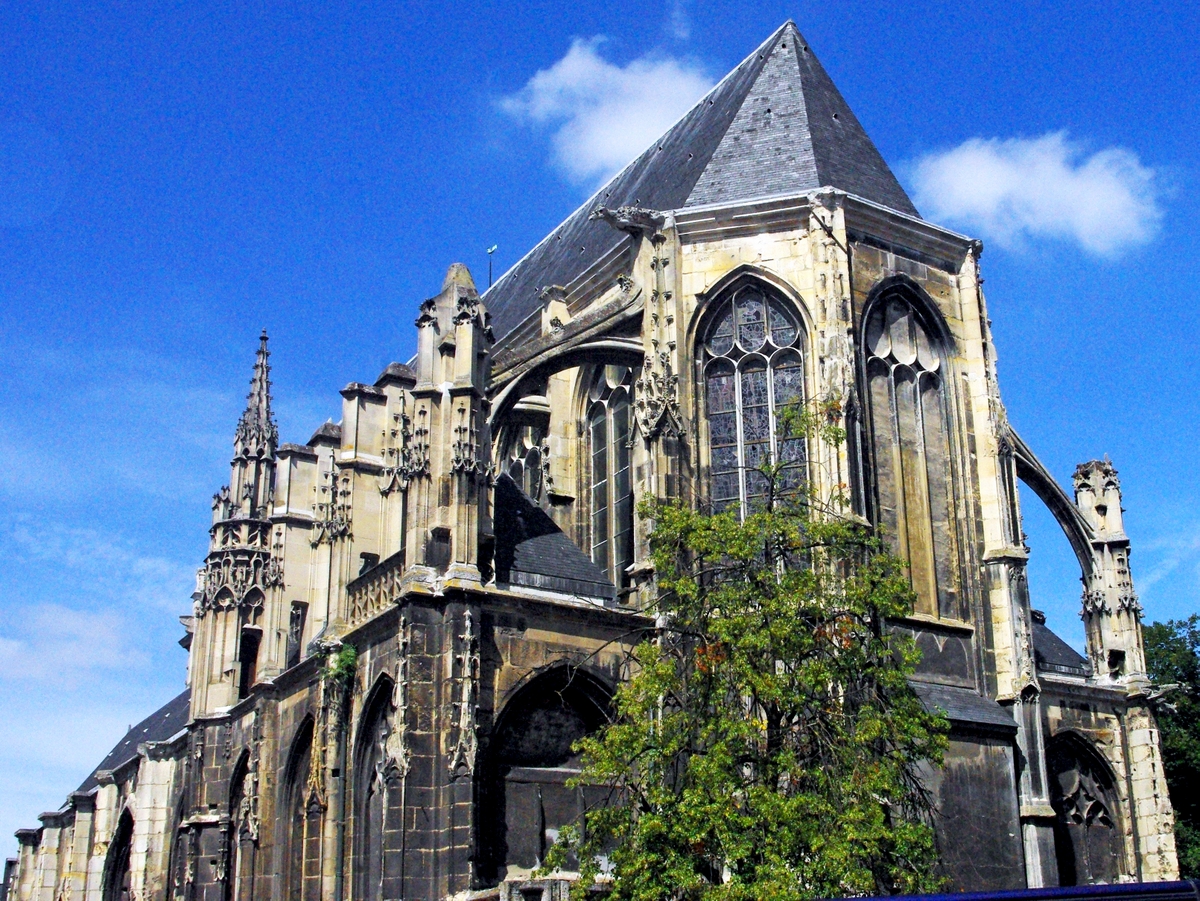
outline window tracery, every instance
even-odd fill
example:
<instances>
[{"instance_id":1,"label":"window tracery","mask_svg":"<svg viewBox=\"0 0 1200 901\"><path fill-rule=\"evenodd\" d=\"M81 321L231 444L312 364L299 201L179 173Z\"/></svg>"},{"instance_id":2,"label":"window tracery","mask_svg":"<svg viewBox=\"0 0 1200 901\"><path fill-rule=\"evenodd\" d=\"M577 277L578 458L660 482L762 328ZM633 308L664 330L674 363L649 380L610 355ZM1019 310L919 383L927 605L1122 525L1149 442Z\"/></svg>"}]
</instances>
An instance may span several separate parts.
<instances>
[{"instance_id":1,"label":"window tracery","mask_svg":"<svg viewBox=\"0 0 1200 901\"><path fill-rule=\"evenodd\" d=\"M803 402L805 335L798 315L781 300L752 285L741 288L720 304L703 340L703 346L712 502L716 510L738 509L743 516L768 493L769 480L760 470L764 463L784 465L779 489L792 490L804 482L808 452L803 438L782 436L778 420L785 407Z\"/></svg>"},{"instance_id":2,"label":"window tracery","mask_svg":"<svg viewBox=\"0 0 1200 901\"><path fill-rule=\"evenodd\" d=\"M628 366L608 365L598 368L589 391L587 417L591 555L593 562L606 572L619 590L629 585L628 569L633 563L633 499L631 461L631 388L634 378L633 370Z\"/></svg>"},{"instance_id":3,"label":"window tracery","mask_svg":"<svg viewBox=\"0 0 1200 901\"><path fill-rule=\"evenodd\" d=\"M871 417L878 520L899 556L908 561L910 579L917 596L917 612L931 616L962 618L953 575L950 500L950 462L945 367L941 350L920 319L913 304L902 296L894 295L870 307L863 328L867 391Z\"/></svg>"},{"instance_id":4,"label":"window tracery","mask_svg":"<svg viewBox=\"0 0 1200 901\"><path fill-rule=\"evenodd\" d=\"M513 426L506 444L503 460L505 470L530 498L537 502L542 502L543 492L549 488L546 482L548 457L547 428L543 424L526 423Z\"/></svg>"}]
</instances>

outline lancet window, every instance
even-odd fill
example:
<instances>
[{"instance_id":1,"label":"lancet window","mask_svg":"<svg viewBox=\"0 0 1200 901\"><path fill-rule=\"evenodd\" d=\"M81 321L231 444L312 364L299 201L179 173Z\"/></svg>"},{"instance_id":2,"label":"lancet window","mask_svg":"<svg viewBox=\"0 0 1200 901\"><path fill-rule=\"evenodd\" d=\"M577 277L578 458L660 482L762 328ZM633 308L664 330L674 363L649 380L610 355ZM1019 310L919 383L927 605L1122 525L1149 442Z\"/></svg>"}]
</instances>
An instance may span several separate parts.
<instances>
[{"instance_id":1,"label":"lancet window","mask_svg":"<svg viewBox=\"0 0 1200 901\"><path fill-rule=\"evenodd\" d=\"M808 452L803 438L787 436L779 420L785 407L803 402L805 334L798 315L787 303L754 285L743 287L721 302L703 338L703 351L712 499L715 510L737 509L743 515L765 500L770 490L770 480L762 470L764 464L783 465L775 490L793 490L805 481Z\"/></svg>"},{"instance_id":2,"label":"lancet window","mask_svg":"<svg viewBox=\"0 0 1200 901\"><path fill-rule=\"evenodd\" d=\"M868 400L870 405L878 521L900 557L908 561L910 579L917 598L917 612L926 615L960 619L959 596L954 584L950 504L950 464L945 362L939 344L930 334L914 306L905 296L893 295L870 306L863 328Z\"/></svg>"},{"instance_id":3,"label":"lancet window","mask_svg":"<svg viewBox=\"0 0 1200 901\"><path fill-rule=\"evenodd\" d=\"M633 498L631 464L631 388L634 373L628 366L608 365L597 370L589 392L587 417L590 489L589 496L590 510L591 554L593 562L606 572L619 590L629 585L628 569L633 564Z\"/></svg>"}]
</instances>

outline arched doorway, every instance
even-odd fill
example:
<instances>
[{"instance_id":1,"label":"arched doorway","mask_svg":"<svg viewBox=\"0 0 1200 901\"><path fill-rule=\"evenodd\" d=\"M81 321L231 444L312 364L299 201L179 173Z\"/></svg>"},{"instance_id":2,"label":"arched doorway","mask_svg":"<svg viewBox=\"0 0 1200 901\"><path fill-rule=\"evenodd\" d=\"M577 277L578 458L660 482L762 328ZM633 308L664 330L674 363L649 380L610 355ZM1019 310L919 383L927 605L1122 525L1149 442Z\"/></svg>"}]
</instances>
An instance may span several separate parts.
<instances>
[{"instance_id":1,"label":"arched doorway","mask_svg":"<svg viewBox=\"0 0 1200 901\"><path fill-rule=\"evenodd\" d=\"M105 866L103 885L103 901L131 901L131 853L134 822L130 812L126 809L121 815L110 846Z\"/></svg>"},{"instance_id":2,"label":"arched doorway","mask_svg":"<svg viewBox=\"0 0 1200 901\"><path fill-rule=\"evenodd\" d=\"M503 709L491 737L478 780L479 830L479 872L484 881L493 882L538 868L563 826L579 824L587 807L598 799L584 788L569 788L565 783L580 772L579 756L572 747L578 740L600 728L608 720L612 691L601 679L581 669L564 665L539 675L522 687Z\"/></svg>"},{"instance_id":3,"label":"arched doorway","mask_svg":"<svg viewBox=\"0 0 1200 901\"><path fill-rule=\"evenodd\" d=\"M1056 813L1055 842L1060 884L1066 886L1117 882L1123 872L1123 843L1119 823L1117 797L1110 769L1089 743L1078 735L1069 733L1052 739L1047 745L1047 767L1050 783L1051 803Z\"/></svg>"}]
</instances>

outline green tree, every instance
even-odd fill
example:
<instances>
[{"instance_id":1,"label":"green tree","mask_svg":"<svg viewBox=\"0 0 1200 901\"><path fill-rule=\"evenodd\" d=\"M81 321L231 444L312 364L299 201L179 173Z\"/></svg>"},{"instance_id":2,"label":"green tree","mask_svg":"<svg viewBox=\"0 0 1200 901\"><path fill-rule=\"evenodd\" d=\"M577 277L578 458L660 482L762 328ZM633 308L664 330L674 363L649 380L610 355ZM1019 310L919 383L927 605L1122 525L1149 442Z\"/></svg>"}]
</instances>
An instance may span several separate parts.
<instances>
[{"instance_id":1,"label":"green tree","mask_svg":"<svg viewBox=\"0 0 1200 901\"><path fill-rule=\"evenodd\" d=\"M1175 832L1181 875L1186 878L1200 878L1200 718L1200 615L1194 614L1187 619L1150 624L1144 631L1149 676L1159 686L1179 686L1164 693L1155 708L1160 730L1165 773L1175 816Z\"/></svg>"},{"instance_id":2,"label":"green tree","mask_svg":"<svg viewBox=\"0 0 1200 901\"><path fill-rule=\"evenodd\" d=\"M646 501L641 511L654 522L651 545L658 589L652 611L657 625L632 652L632 676L616 691L613 722L580 744L585 764L579 784L608 787L608 803L589 810L582 833L567 830L548 856L547 869L562 865L572 853L580 863L579 898L596 877L610 881L613 901L793 899L935 890L941 886L927 799L919 779L924 767L940 765L948 726L943 717L926 712L906 681L919 657L911 641L886 628L887 621L912 613L914 597L904 570L861 519L845 514L846 497L821 503L801 486L787 489L797 469L767 465L761 471L765 497L744 520L735 512L701 513L680 504ZM829 404L813 416L795 416L788 427L839 442L843 434L826 424L838 408Z\"/></svg>"}]
</instances>

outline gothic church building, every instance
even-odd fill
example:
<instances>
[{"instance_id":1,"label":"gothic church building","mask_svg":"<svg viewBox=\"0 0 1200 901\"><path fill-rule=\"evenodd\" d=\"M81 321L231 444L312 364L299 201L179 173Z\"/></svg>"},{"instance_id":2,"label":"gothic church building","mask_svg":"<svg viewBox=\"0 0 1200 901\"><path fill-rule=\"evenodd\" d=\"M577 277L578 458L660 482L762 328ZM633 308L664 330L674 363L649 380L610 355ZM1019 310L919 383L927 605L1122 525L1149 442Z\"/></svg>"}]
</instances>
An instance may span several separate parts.
<instances>
[{"instance_id":1,"label":"gothic church building","mask_svg":"<svg viewBox=\"0 0 1200 901\"><path fill-rule=\"evenodd\" d=\"M760 461L787 461L825 499L849 486L855 511L882 529L908 564L918 609L894 627L912 634L924 655L915 684L924 702L947 712L953 729L945 766L930 778L946 872L955 888L977 890L1175 878L1173 823L1153 716L1117 472L1107 460L1081 463L1068 490L1056 483L1008 421L996 377L995 354L979 271L981 243L923 220L797 29L785 23L659 139L481 295L464 266L452 265L439 293L419 306L416 357L342 389L342 422L324 424L304 443L281 443L272 413L266 334L258 348L247 407L236 427L230 483L213 498L210 551L200 571L183 642L189 654L188 690L133 728L60 808L18 834L20 855L5 868L8 901L392 901L560 899L564 883L534 873L561 826L578 821L589 793L565 784L579 764L572 742L601 725L653 586L647 532L634 499L650 495L737 511L755 503ZM1030 604L1017 482L1056 516L1079 559L1087 657L1057 638ZM847 442L781 441L774 426L783 404L839 398Z\"/></svg>"}]
</instances>

